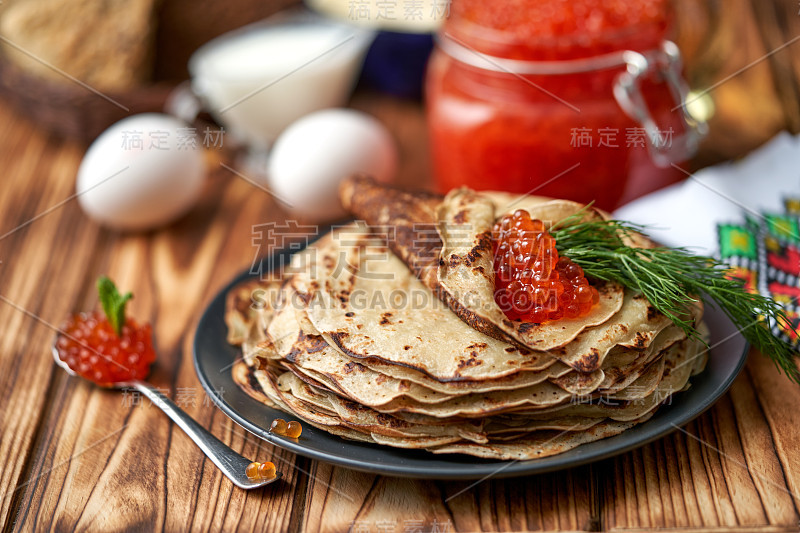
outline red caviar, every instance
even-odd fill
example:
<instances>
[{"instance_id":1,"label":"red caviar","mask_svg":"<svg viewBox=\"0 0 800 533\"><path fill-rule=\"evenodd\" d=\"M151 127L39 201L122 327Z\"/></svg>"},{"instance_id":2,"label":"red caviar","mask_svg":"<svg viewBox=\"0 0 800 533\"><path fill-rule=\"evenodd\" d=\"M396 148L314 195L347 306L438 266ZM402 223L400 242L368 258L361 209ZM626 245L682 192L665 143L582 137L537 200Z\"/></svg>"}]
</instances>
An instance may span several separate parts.
<instances>
[{"instance_id":1,"label":"red caviar","mask_svg":"<svg viewBox=\"0 0 800 533\"><path fill-rule=\"evenodd\" d=\"M63 327L56 343L59 358L64 362L77 374L100 385L107 386L116 383L143 379L147 377L150 365L155 361L155 352L152 345L152 333L150 324L140 325L131 319L127 319L121 330L121 335L117 336L109 321L101 310L90 313L82 313L71 316Z\"/></svg>"},{"instance_id":2,"label":"red caviar","mask_svg":"<svg viewBox=\"0 0 800 533\"><path fill-rule=\"evenodd\" d=\"M287 436L291 438L298 438L302 432L302 427L300 423L295 421L286 422L285 420L279 418L272 421L270 432L280 435Z\"/></svg>"},{"instance_id":3,"label":"red caviar","mask_svg":"<svg viewBox=\"0 0 800 533\"><path fill-rule=\"evenodd\" d=\"M262 464L258 462L251 462L246 468L245 473L247 477L251 480L258 480L260 477L259 470Z\"/></svg>"},{"instance_id":4,"label":"red caviar","mask_svg":"<svg viewBox=\"0 0 800 533\"><path fill-rule=\"evenodd\" d=\"M587 280L581 267L564 256L559 257L555 240L549 233L541 220L531 218L526 210L517 210L513 214L502 217L495 225L493 230L495 285L495 300L510 319L536 323L565 318L578 318L587 314L599 300L599 293Z\"/></svg>"},{"instance_id":5,"label":"red caviar","mask_svg":"<svg viewBox=\"0 0 800 533\"><path fill-rule=\"evenodd\" d=\"M264 480L274 478L276 474L276 468L274 463L268 461L261 464L258 468L258 474L260 479Z\"/></svg>"},{"instance_id":6,"label":"red caviar","mask_svg":"<svg viewBox=\"0 0 800 533\"><path fill-rule=\"evenodd\" d=\"M252 462L246 467L245 471L246 477L252 481L256 481L272 479L276 476L276 468L274 463L268 461L263 463L259 462Z\"/></svg>"},{"instance_id":7,"label":"red caviar","mask_svg":"<svg viewBox=\"0 0 800 533\"><path fill-rule=\"evenodd\" d=\"M301 435L302 431L302 427L300 423L295 421L291 421L287 424L287 428L285 434L285 435L291 438L297 438Z\"/></svg>"},{"instance_id":8,"label":"red caviar","mask_svg":"<svg viewBox=\"0 0 800 533\"><path fill-rule=\"evenodd\" d=\"M272 423L271 422L270 432L275 433L281 435L285 434L287 428L287 424L284 419L278 418L279 419L274 419Z\"/></svg>"},{"instance_id":9,"label":"red caviar","mask_svg":"<svg viewBox=\"0 0 800 533\"><path fill-rule=\"evenodd\" d=\"M447 31L454 32L459 39L474 42L480 52L516 59L536 59L540 60L582 57L615 51L621 48L638 49L646 45L655 46L667 31L669 0L605 0L601 3L594 0L506 0L502 2L487 2L483 0L460 0L452 3L450 16L445 23Z\"/></svg>"},{"instance_id":10,"label":"red caviar","mask_svg":"<svg viewBox=\"0 0 800 533\"><path fill-rule=\"evenodd\" d=\"M570 199L610 210L638 196L683 179L681 170L670 165L655 164L641 123L624 112L614 93L618 78L629 68L622 64L609 67L601 58L633 51L648 55L657 52L668 33L671 4L666 0L504 0L460 0L453 3L428 64L426 83L426 107L434 176L443 193L462 185L478 190L499 190ZM685 125L664 74L654 67L641 81L642 100L677 161ZM580 69L569 66L572 59L582 61ZM506 59L522 63L508 65Z\"/></svg>"}]
</instances>

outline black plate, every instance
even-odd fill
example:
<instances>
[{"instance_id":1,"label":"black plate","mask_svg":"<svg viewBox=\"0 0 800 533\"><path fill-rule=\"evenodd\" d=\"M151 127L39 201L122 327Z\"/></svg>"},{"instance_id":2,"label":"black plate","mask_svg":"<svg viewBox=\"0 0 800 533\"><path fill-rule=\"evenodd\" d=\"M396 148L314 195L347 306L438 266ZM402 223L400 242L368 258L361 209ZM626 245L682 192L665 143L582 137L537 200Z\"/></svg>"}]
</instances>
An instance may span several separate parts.
<instances>
[{"instance_id":1,"label":"black plate","mask_svg":"<svg viewBox=\"0 0 800 533\"><path fill-rule=\"evenodd\" d=\"M671 405L662 406L650 420L619 435L583 445L559 455L528 461L494 461L459 455L436 455L425 451L401 449L346 440L305 424L301 438L296 440L270 434L268 430L273 418L287 418L286 414L263 405L247 395L233 382L230 369L233 361L241 356L239 349L226 343L226 326L224 322L225 295L234 285L251 277L250 273L242 273L217 295L201 317L193 343L193 354L196 371L203 387L218 407L235 422L250 432L280 447L307 457L358 470L387 475L420 478L453 479L475 479L490 475L505 477L547 472L572 467L616 455L643 445L669 433L700 415L724 394L742 368L747 356L747 344L730 321L716 308L707 308L705 319L711 331L711 353L706 370L691 380L691 389L674 396ZM270 266L281 266L296 250L283 250L268 258Z\"/></svg>"}]
</instances>

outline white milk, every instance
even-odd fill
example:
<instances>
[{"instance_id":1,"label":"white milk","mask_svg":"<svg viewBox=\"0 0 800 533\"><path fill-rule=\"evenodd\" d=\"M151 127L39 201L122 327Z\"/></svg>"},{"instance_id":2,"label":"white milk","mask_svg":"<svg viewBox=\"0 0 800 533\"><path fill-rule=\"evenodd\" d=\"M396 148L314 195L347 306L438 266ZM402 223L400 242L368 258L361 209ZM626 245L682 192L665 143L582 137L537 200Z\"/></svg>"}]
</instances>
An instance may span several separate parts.
<instances>
[{"instance_id":1,"label":"white milk","mask_svg":"<svg viewBox=\"0 0 800 533\"><path fill-rule=\"evenodd\" d=\"M324 20L291 20L282 24L260 24L249 26L210 42L195 53L189 63L193 91L204 101L208 109L227 129L256 150L266 150L285 127L302 116L320 109L344 105L353 87L367 48L373 38L371 32Z\"/></svg>"}]
</instances>

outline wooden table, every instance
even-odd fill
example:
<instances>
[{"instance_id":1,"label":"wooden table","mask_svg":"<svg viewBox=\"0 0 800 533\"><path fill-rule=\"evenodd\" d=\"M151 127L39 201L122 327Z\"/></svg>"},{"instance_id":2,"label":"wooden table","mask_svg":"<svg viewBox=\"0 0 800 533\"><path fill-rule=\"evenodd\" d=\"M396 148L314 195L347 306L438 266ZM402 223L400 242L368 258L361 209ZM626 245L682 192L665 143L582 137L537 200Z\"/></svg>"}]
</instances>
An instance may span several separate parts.
<instances>
[{"instance_id":1,"label":"wooden table","mask_svg":"<svg viewBox=\"0 0 800 533\"><path fill-rule=\"evenodd\" d=\"M285 215L271 198L216 165L202 200L185 220L158 232L129 236L102 229L87 219L71 197L83 147L51 138L6 108L0 107L0 325L0 524L11 530L204 530L335 531L614 530L677 528L681 530L797 531L800 526L800 389L778 374L766 358L753 353L741 377L714 408L681 431L619 457L553 474L478 483L423 481L383 477L336 468L275 449L242 431L208 402L195 375L191 358L191 341L199 316L214 294L253 259L252 225L283 220ZM249 457L271 460L285 473L285 481L248 493L232 486L178 428L153 406L67 376L53 365L49 349L56 327L68 313L95 307L94 280L103 273L137 294L129 307L134 315L154 323L159 359L151 379L219 438ZM796 2L778 4L732 0L723 7L683 0L679 37L691 60L689 77L706 88L800 33ZM712 134L696 164L744 153L782 128L799 130L800 118L797 109L800 50L777 53L714 89L718 110ZM429 177L422 108L417 104L361 94L353 105L378 115L395 133L401 146L401 182L424 186ZM721 58L708 51L709 46L729 51L740 50ZM703 39L691 28L714 29ZM721 63L709 72L708 60Z\"/></svg>"}]
</instances>

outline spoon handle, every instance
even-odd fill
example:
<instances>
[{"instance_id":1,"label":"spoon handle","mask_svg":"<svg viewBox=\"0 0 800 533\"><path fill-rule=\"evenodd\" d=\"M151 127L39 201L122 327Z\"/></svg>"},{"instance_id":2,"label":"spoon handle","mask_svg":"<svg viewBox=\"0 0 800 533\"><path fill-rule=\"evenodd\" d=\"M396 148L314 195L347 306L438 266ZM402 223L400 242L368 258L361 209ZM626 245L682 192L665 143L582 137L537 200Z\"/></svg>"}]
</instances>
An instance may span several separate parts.
<instances>
[{"instance_id":1,"label":"spoon handle","mask_svg":"<svg viewBox=\"0 0 800 533\"><path fill-rule=\"evenodd\" d=\"M211 461L238 487L245 489L255 488L272 482L280 477L280 472L274 478L267 480L250 480L245 473L246 468L252 461L242 456L218 439L205 428L199 424L167 397L158 390L145 382L138 381L130 384L149 399L172 419L200 448Z\"/></svg>"}]
</instances>

